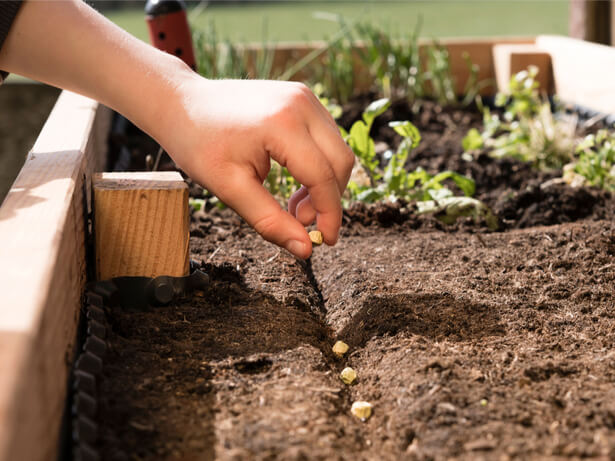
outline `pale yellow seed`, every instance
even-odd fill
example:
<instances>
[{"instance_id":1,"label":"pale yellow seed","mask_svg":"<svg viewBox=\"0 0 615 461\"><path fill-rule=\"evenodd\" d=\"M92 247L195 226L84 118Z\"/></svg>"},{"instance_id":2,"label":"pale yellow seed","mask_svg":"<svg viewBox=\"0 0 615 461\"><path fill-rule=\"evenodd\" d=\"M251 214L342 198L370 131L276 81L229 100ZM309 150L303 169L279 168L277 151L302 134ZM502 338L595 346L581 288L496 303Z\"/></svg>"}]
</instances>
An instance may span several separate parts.
<instances>
[{"instance_id":1,"label":"pale yellow seed","mask_svg":"<svg viewBox=\"0 0 615 461\"><path fill-rule=\"evenodd\" d=\"M368 402L364 401L357 401L352 404L351 411L352 414L363 421L365 421L371 416L372 412L372 404Z\"/></svg>"},{"instance_id":2,"label":"pale yellow seed","mask_svg":"<svg viewBox=\"0 0 615 461\"><path fill-rule=\"evenodd\" d=\"M344 356L349 349L349 346L345 343L341 341L337 341L333 346L332 349L333 353L340 358Z\"/></svg>"},{"instance_id":3,"label":"pale yellow seed","mask_svg":"<svg viewBox=\"0 0 615 461\"><path fill-rule=\"evenodd\" d=\"M357 373L352 368L348 367L345 367L340 374L340 376L341 380L347 385L351 384L355 381L357 377Z\"/></svg>"},{"instance_id":4,"label":"pale yellow seed","mask_svg":"<svg viewBox=\"0 0 615 461\"><path fill-rule=\"evenodd\" d=\"M321 245L323 242L323 237L321 232L317 230L314 230L309 232L309 237L313 245Z\"/></svg>"}]
</instances>

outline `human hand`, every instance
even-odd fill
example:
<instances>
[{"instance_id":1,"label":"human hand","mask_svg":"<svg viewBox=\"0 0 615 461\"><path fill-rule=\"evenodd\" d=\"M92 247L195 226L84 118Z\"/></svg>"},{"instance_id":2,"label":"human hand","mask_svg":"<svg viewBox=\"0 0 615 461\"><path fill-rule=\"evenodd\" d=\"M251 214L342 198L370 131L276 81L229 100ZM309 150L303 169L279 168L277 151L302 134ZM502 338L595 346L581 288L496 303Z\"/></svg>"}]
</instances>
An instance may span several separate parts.
<instances>
[{"instance_id":1,"label":"human hand","mask_svg":"<svg viewBox=\"0 0 615 461\"><path fill-rule=\"evenodd\" d=\"M342 215L340 197L349 178L354 160L353 154L343 141L332 118L306 86L292 82L213 80L202 79L179 59L149 46L120 29L82 2L74 0L63 2L24 2L0 53L0 68L92 97L120 112L157 140L187 173L236 211L266 239L283 247L302 259L311 255L311 243L304 227L315 220L328 245L336 243ZM283 211L262 185L270 167L270 157L285 167L304 186L289 200L289 212Z\"/></svg>"},{"instance_id":2,"label":"human hand","mask_svg":"<svg viewBox=\"0 0 615 461\"><path fill-rule=\"evenodd\" d=\"M337 241L342 215L340 199L348 181L354 161L354 155L342 139L334 120L310 90L304 85L292 82L230 80L207 80L196 76L179 85L179 111L169 114L170 120L162 125L165 130L157 138L182 169L240 215L265 239L285 248L299 258L310 257L312 247L305 227L315 220L327 244L332 245ZM262 184L270 170L270 157L285 167L303 186L290 199L288 212L283 210Z\"/></svg>"}]
</instances>

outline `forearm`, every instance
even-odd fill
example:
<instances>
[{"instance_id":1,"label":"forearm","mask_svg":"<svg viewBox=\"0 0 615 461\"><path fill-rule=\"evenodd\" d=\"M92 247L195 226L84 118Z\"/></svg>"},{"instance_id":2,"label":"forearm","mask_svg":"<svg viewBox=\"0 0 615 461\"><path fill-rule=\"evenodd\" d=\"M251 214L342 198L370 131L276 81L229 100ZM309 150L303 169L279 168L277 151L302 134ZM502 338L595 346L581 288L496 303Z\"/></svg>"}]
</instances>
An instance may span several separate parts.
<instances>
[{"instance_id":1,"label":"forearm","mask_svg":"<svg viewBox=\"0 0 615 461\"><path fill-rule=\"evenodd\" d=\"M107 20L85 4L76 0L62 1L25 1L0 52L0 68L15 73L62 88L77 92L97 100L123 114L153 136L158 137L161 123L172 109L178 84L193 72L179 59L157 50L133 37Z\"/></svg>"},{"instance_id":2,"label":"forearm","mask_svg":"<svg viewBox=\"0 0 615 461\"><path fill-rule=\"evenodd\" d=\"M0 68L89 96L120 112L157 140L183 170L243 216L262 236L304 259L311 254L311 244L304 226L316 220L327 244L335 244L341 222L340 196L347 183L355 157L342 139L334 121L308 88L298 83L258 81L214 81L201 78L180 60L137 40L108 21L86 5L76 0L58 1L29 0L22 7L0 52ZM293 199L288 214L262 186L269 170L271 157L286 168L303 186Z\"/></svg>"}]
</instances>

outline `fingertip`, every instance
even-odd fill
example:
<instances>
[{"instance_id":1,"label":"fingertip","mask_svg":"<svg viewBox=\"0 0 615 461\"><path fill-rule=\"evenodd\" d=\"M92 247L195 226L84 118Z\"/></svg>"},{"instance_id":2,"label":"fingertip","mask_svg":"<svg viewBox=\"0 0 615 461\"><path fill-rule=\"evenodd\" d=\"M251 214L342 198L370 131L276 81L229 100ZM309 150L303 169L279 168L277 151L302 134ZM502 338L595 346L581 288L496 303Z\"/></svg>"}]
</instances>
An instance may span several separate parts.
<instances>
[{"instance_id":1,"label":"fingertip","mask_svg":"<svg viewBox=\"0 0 615 461\"><path fill-rule=\"evenodd\" d=\"M293 193L288 202L288 212L295 218L297 214L297 206L308 194L307 188L305 186L301 186L300 189Z\"/></svg>"},{"instance_id":2,"label":"fingertip","mask_svg":"<svg viewBox=\"0 0 615 461\"><path fill-rule=\"evenodd\" d=\"M341 225L341 214L338 219L330 213L326 215L320 213L317 217L317 226L323 235L323 240L327 245L332 246L336 244L338 240L339 236L339 232Z\"/></svg>"},{"instance_id":3,"label":"fingertip","mask_svg":"<svg viewBox=\"0 0 615 461\"><path fill-rule=\"evenodd\" d=\"M284 247L295 256L301 259L305 259L309 258L312 252L312 244L308 241L293 240L289 240Z\"/></svg>"}]
</instances>

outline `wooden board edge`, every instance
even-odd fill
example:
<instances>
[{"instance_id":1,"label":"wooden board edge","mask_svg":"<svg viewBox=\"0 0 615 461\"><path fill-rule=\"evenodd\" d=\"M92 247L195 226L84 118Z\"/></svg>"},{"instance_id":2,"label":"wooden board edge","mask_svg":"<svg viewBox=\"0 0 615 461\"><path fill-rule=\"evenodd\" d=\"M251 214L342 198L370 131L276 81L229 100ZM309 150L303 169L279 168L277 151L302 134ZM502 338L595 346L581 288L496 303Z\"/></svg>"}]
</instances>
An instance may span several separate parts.
<instances>
[{"instance_id":1,"label":"wooden board edge","mask_svg":"<svg viewBox=\"0 0 615 461\"><path fill-rule=\"evenodd\" d=\"M615 114L615 80L612 76L615 71L615 48L585 41L561 36L541 35L536 38L536 46L551 55L555 92L561 100L572 103L604 113Z\"/></svg>"},{"instance_id":2,"label":"wooden board edge","mask_svg":"<svg viewBox=\"0 0 615 461\"><path fill-rule=\"evenodd\" d=\"M465 59L466 54L474 64L479 66L477 77L479 81L488 81L492 84L482 87L481 94L495 93L495 68L492 56L492 47L497 44L534 44L534 37L508 37L496 38L491 37L487 38L474 38L440 39L435 42L445 48L449 54L452 73L455 77L456 92L461 95L471 74ZM313 51L319 49L323 49L327 46L327 42L294 43L290 42L272 45L271 49L274 54L272 58L272 68L274 75L282 73L282 69L286 68L289 62L297 62ZM365 79L357 78L355 82L355 91L364 91L369 89L369 83ZM420 52L424 54L428 46L434 43L434 40L419 40ZM247 45L246 49L253 54L251 61L256 62L256 53L260 50L259 45ZM300 70L290 80L306 81L307 76L304 71ZM358 55L355 64L356 70L355 75L359 76L366 74L360 71L361 64ZM358 42L355 47L361 48L362 44ZM322 55L316 59L322 60Z\"/></svg>"},{"instance_id":3,"label":"wooden board edge","mask_svg":"<svg viewBox=\"0 0 615 461\"><path fill-rule=\"evenodd\" d=\"M0 270L0 290L3 301L0 305L0 344L3 349L0 359L0 461L20 459L32 461L56 459L58 455L60 428L65 405L66 389L75 346L76 332L86 271L85 246L84 193L87 173L95 168L92 162L101 143L96 143L94 134L100 126L109 123L110 113L92 100L64 91L60 96L13 186L0 208L0 238L3 242Z\"/></svg>"}]
</instances>

